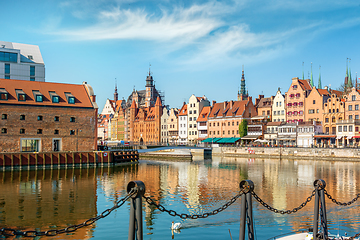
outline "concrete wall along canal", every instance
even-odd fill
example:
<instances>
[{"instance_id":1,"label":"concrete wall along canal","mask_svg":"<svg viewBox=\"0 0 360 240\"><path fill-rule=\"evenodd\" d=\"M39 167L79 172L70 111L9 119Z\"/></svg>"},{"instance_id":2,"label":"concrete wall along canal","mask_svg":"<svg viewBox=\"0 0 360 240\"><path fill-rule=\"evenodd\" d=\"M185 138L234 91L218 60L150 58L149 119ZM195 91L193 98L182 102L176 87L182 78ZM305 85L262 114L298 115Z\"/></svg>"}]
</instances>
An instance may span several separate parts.
<instances>
[{"instance_id":1,"label":"concrete wall along canal","mask_svg":"<svg viewBox=\"0 0 360 240\"><path fill-rule=\"evenodd\" d=\"M92 152L55 152L33 153L27 153L23 152L19 153L0 153L0 169L13 168L26 168L30 167L39 168L46 168L67 167L87 165L101 165L121 163L128 163L137 162L138 158L138 154L137 151L121 151L117 152L103 151L94 151Z\"/></svg>"},{"instance_id":2,"label":"concrete wall along canal","mask_svg":"<svg viewBox=\"0 0 360 240\"><path fill-rule=\"evenodd\" d=\"M213 147L212 150L212 156L238 157L259 158L276 158L299 159L303 159L312 160L316 159L321 160L328 160L335 161L333 160L354 161L360 161L360 149L354 148L308 148L286 147L221 147Z\"/></svg>"}]
</instances>

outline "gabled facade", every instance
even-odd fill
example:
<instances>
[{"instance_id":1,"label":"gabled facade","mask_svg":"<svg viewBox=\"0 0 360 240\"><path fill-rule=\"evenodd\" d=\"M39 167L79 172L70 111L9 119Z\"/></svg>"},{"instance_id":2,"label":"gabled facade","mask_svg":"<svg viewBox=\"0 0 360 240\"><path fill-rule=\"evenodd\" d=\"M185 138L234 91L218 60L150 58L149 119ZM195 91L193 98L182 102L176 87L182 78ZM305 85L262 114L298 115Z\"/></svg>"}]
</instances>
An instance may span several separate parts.
<instances>
[{"instance_id":1,"label":"gabled facade","mask_svg":"<svg viewBox=\"0 0 360 240\"><path fill-rule=\"evenodd\" d=\"M168 132L168 126L169 110L165 108L164 107L163 112L161 119L161 143L164 144L168 144L169 142L168 137L169 139Z\"/></svg>"},{"instance_id":2,"label":"gabled facade","mask_svg":"<svg viewBox=\"0 0 360 240\"><path fill-rule=\"evenodd\" d=\"M305 102L305 121L311 121L309 122L318 121L322 122L324 111L324 105L330 97L330 93L325 89L318 89L314 86L308 96L306 97Z\"/></svg>"},{"instance_id":3,"label":"gabled facade","mask_svg":"<svg viewBox=\"0 0 360 240\"><path fill-rule=\"evenodd\" d=\"M169 117L167 122L168 124L168 129L169 137L168 137L170 145L171 144L177 144L179 139L178 122L178 110L177 108L173 108L171 109L170 110Z\"/></svg>"},{"instance_id":4,"label":"gabled facade","mask_svg":"<svg viewBox=\"0 0 360 240\"><path fill-rule=\"evenodd\" d=\"M264 98L264 95L259 95L259 98L256 98L255 103L255 108L256 106L258 116L262 116L264 117L266 121L271 122L272 120L272 108L274 96Z\"/></svg>"},{"instance_id":5,"label":"gabled facade","mask_svg":"<svg viewBox=\"0 0 360 240\"><path fill-rule=\"evenodd\" d=\"M199 141L206 139L208 137L208 133L207 131L208 127L207 120L208 120L207 118L211 110L211 106L205 106L200 113L198 118L197 121L197 127L199 135Z\"/></svg>"},{"instance_id":6,"label":"gabled facade","mask_svg":"<svg viewBox=\"0 0 360 240\"><path fill-rule=\"evenodd\" d=\"M359 120L360 112L360 107L359 109L360 103L360 90L356 90L355 88L352 88L350 92L343 97L345 101L346 108L345 109L345 119L354 120Z\"/></svg>"},{"instance_id":7,"label":"gabled facade","mask_svg":"<svg viewBox=\"0 0 360 240\"><path fill-rule=\"evenodd\" d=\"M129 117L130 125L130 142L137 144L159 144L161 141L161 119L163 108L159 96L154 107L148 107L138 108L134 100L130 108L130 119Z\"/></svg>"},{"instance_id":8,"label":"gabled facade","mask_svg":"<svg viewBox=\"0 0 360 240\"><path fill-rule=\"evenodd\" d=\"M187 104L188 120L188 142L191 143L195 143L199 137L198 135L197 126L197 119L202 109L206 106L210 106L210 102L209 101L205 96L201 97L197 97L193 94L189 99L189 103Z\"/></svg>"},{"instance_id":9,"label":"gabled facade","mask_svg":"<svg viewBox=\"0 0 360 240\"><path fill-rule=\"evenodd\" d=\"M332 90L331 93L330 98L328 98L326 103L324 103L324 107L323 122L322 127L323 125L323 132L326 134L335 135L336 133L336 122L345 119L345 100L341 98L341 92L339 91Z\"/></svg>"},{"instance_id":10,"label":"gabled facade","mask_svg":"<svg viewBox=\"0 0 360 240\"><path fill-rule=\"evenodd\" d=\"M188 137L188 116L187 109L187 105L184 101L184 103L180 110L178 115L179 131L179 143L182 145L186 145L188 142L187 135Z\"/></svg>"},{"instance_id":11,"label":"gabled facade","mask_svg":"<svg viewBox=\"0 0 360 240\"><path fill-rule=\"evenodd\" d=\"M292 123L303 122L305 119L305 100L306 98L309 94L312 88L311 87L308 80L300 80L300 79L296 77L297 78L292 78L292 82L289 89L285 94L286 110L287 121L288 123Z\"/></svg>"},{"instance_id":12,"label":"gabled facade","mask_svg":"<svg viewBox=\"0 0 360 240\"><path fill-rule=\"evenodd\" d=\"M286 121L285 106L285 96L281 93L280 88L279 88L274 98L272 106L272 121L275 122L284 122Z\"/></svg>"}]
</instances>

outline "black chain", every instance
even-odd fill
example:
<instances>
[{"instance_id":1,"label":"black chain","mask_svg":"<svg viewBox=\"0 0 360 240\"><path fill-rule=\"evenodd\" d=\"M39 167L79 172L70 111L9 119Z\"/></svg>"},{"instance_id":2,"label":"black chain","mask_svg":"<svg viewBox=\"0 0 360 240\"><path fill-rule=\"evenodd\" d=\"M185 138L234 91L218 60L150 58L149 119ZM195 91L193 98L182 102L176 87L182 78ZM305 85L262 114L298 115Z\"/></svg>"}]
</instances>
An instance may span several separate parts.
<instances>
[{"instance_id":1,"label":"black chain","mask_svg":"<svg viewBox=\"0 0 360 240\"><path fill-rule=\"evenodd\" d=\"M107 217L112 211L122 206L131 196L137 192L132 189L128 194L128 195L121 199L116 202L112 208L107 209L100 214L95 217L89 219L80 224L68 226L68 227L61 229L54 229L46 231L36 231L32 230L28 231L19 231L15 229L9 228L1 228L0 231L0 235L7 236L21 236L26 237L47 236L55 236L59 234L73 232L80 228L91 225L100 219Z\"/></svg>"},{"instance_id":2,"label":"black chain","mask_svg":"<svg viewBox=\"0 0 360 240\"><path fill-rule=\"evenodd\" d=\"M163 205L159 204L157 204L154 200L149 197L144 196L145 199L148 204L151 205L155 206L156 208L162 212L166 212L170 215L175 217L176 216L180 217L180 218L184 219L191 218L189 219L207 218L207 217L215 215L221 212L227 208L235 202L243 193L241 190L240 192L229 201L221 207L210 212L201 214L193 214L193 215L182 213L184 214L180 214L173 210L169 210L164 207Z\"/></svg>"},{"instance_id":3,"label":"black chain","mask_svg":"<svg viewBox=\"0 0 360 240\"><path fill-rule=\"evenodd\" d=\"M275 213L286 214L296 213L296 212L300 210L308 204L312 199L315 194L315 190L314 189L312 193L300 206L293 208L295 209L289 210L279 210L274 208L268 204L266 203L253 191L251 193L255 199L256 200L262 205L269 210Z\"/></svg>"},{"instance_id":4,"label":"black chain","mask_svg":"<svg viewBox=\"0 0 360 240\"><path fill-rule=\"evenodd\" d=\"M346 202L340 202L338 201L334 198L324 189L324 194L334 203L338 205L345 206L350 205L357 201L359 199L360 195L360 194L357 194L356 197L351 200L352 201Z\"/></svg>"}]
</instances>

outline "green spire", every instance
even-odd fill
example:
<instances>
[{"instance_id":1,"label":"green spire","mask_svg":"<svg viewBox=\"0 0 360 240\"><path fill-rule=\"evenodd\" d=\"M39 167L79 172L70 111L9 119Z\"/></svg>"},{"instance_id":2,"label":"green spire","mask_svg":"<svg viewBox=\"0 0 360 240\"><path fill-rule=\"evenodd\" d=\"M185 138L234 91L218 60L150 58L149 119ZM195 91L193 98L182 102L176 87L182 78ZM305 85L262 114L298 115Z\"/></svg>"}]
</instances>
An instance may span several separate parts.
<instances>
[{"instance_id":1,"label":"green spire","mask_svg":"<svg viewBox=\"0 0 360 240\"><path fill-rule=\"evenodd\" d=\"M311 75L310 84L312 88L314 86L313 79L312 65L312 61L311 64Z\"/></svg>"},{"instance_id":2,"label":"green spire","mask_svg":"<svg viewBox=\"0 0 360 240\"><path fill-rule=\"evenodd\" d=\"M302 80L304 80L304 62L302 62Z\"/></svg>"},{"instance_id":3,"label":"green spire","mask_svg":"<svg viewBox=\"0 0 360 240\"><path fill-rule=\"evenodd\" d=\"M352 87L353 87L351 75L351 70L350 66L349 67L349 72L347 68L348 73L347 77L348 75L348 83L347 87L348 87L350 91ZM350 65L350 63L351 59L349 59L349 65Z\"/></svg>"},{"instance_id":4,"label":"green spire","mask_svg":"<svg viewBox=\"0 0 360 240\"><path fill-rule=\"evenodd\" d=\"M319 78L318 85L318 89L322 89L321 78L321 66L319 66Z\"/></svg>"}]
</instances>

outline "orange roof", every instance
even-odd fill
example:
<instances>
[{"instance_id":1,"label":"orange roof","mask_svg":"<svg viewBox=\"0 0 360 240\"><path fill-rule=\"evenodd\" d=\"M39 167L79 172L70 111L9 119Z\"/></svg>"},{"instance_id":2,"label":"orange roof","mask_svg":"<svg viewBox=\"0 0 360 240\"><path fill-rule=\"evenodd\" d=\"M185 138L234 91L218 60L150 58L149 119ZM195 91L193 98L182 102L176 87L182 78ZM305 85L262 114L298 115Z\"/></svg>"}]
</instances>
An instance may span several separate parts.
<instances>
[{"instance_id":1,"label":"orange roof","mask_svg":"<svg viewBox=\"0 0 360 240\"><path fill-rule=\"evenodd\" d=\"M203 107L203 108L198 117L197 122L202 122L207 121L207 118L211 110L211 106L207 106Z\"/></svg>"},{"instance_id":2,"label":"orange roof","mask_svg":"<svg viewBox=\"0 0 360 240\"><path fill-rule=\"evenodd\" d=\"M0 79L0 90L4 91L8 93L8 100L0 100L0 104L24 105L47 106L61 107L88 108L94 108L86 89L85 85L81 84L78 85L74 84L54 83L50 82L28 81L24 80L18 80ZM55 96L59 96L59 102L57 103L53 102L51 98ZM42 102L36 102L36 95L42 95ZM69 97L75 97L75 103L69 103ZM25 101L18 100L19 96L25 94Z\"/></svg>"},{"instance_id":3,"label":"orange roof","mask_svg":"<svg viewBox=\"0 0 360 240\"><path fill-rule=\"evenodd\" d=\"M179 112L179 116L187 116L187 105L185 102L184 104L180 110Z\"/></svg>"},{"instance_id":4,"label":"orange roof","mask_svg":"<svg viewBox=\"0 0 360 240\"><path fill-rule=\"evenodd\" d=\"M331 90L331 94L336 94L337 97L342 97L340 96L344 93L341 91L335 90Z\"/></svg>"},{"instance_id":5,"label":"orange roof","mask_svg":"<svg viewBox=\"0 0 360 240\"><path fill-rule=\"evenodd\" d=\"M320 95L329 95L331 94L327 91L329 90L324 89L317 89Z\"/></svg>"},{"instance_id":6,"label":"orange roof","mask_svg":"<svg viewBox=\"0 0 360 240\"><path fill-rule=\"evenodd\" d=\"M215 118L213 117L219 116L223 117L224 116L230 116L228 117L235 116L242 116L245 110L246 105L248 104L249 100L244 100L242 101L232 101L228 102L216 103L214 104L208 117Z\"/></svg>"},{"instance_id":7,"label":"orange roof","mask_svg":"<svg viewBox=\"0 0 360 240\"><path fill-rule=\"evenodd\" d=\"M299 84L303 90L311 90L312 88L307 80L299 80L301 79L298 80Z\"/></svg>"}]
</instances>

